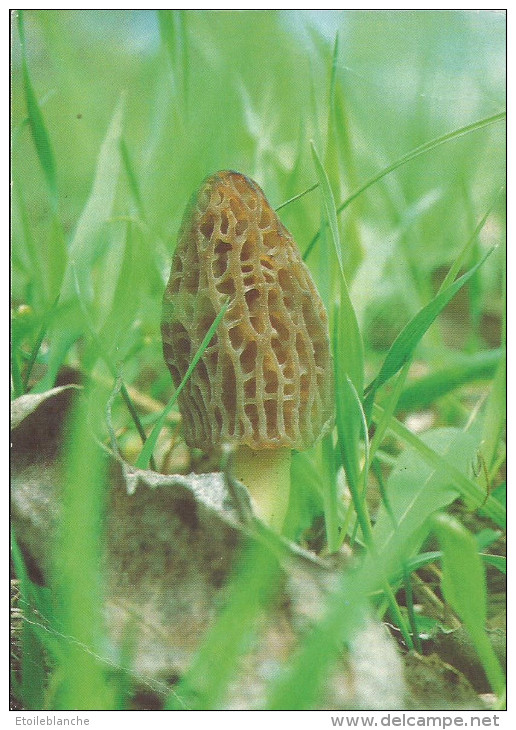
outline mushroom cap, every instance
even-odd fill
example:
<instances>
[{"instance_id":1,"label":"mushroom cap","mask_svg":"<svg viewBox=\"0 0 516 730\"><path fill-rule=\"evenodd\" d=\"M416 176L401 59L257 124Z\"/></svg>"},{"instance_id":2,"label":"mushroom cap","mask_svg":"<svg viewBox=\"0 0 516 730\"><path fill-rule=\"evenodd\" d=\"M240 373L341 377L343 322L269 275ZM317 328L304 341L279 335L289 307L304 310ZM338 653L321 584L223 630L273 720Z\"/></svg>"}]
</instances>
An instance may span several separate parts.
<instances>
[{"instance_id":1,"label":"mushroom cap","mask_svg":"<svg viewBox=\"0 0 516 730\"><path fill-rule=\"evenodd\" d=\"M221 171L206 178L187 206L181 226L163 301L162 333L164 357L177 388L215 318L229 297L229 306L216 331L178 399L187 445L205 450L227 443L245 445L255 449L282 447L306 449L332 427L334 419L333 367L326 312L311 276L291 235L283 225L256 183L235 171Z\"/></svg>"}]
</instances>

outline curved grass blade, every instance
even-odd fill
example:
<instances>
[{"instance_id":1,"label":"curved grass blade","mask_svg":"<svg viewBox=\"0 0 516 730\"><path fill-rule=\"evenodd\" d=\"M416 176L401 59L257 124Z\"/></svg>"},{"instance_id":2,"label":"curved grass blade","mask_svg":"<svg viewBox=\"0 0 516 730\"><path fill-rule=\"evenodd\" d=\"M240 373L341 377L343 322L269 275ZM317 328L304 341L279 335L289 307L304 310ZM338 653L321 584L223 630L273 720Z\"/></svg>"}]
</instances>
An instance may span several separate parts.
<instances>
[{"instance_id":1,"label":"curved grass blade","mask_svg":"<svg viewBox=\"0 0 516 730\"><path fill-rule=\"evenodd\" d=\"M505 556L495 555L483 553L479 553L484 562L495 567L502 573L505 575L507 574L507 560Z\"/></svg>"},{"instance_id":2,"label":"curved grass blade","mask_svg":"<svg viewBox=\"0 0 516 730\"><path fill-rule=\"evenodd\" d=\"M465 274L448 287L437 294L435 298L419 311L400 333L392 345L377 376L369 385L366 390L367 398L366 412L369 413L376 391L403 367L410 358L415 348L425 333L438 315L455 295L467 282L484 262L494 249L492 247L482 259Z\"/></svg>"},{"instance_id":3,"label":"curved grass blade","mask_svg":"<svg viewBox=\"0 0 516 730\"><path fill-rule=\"evenodd\" d=\"M502 186L497 192L491 204L486 212L475 228L471 236L465 244L453 263L442 282L438 293L444 290L454 281L462 266L465 262L479 234L483 228L498 201L501 196L505 186Z\"/></svg>"},{"instance_id":4,"label":"curved grass blade","mask_svg":"<svg viewBox=\"0 0 516 730\"><path fill-rule=\"evenodd\" d=\"M424 409L440 398L459 387L478 380L491 378L494 374L498 365L505 356L505 351L501 348L465 356L456 364L425 376L413 382L402 391L395 410L399 411Z\"/></svg>"},{"instance_id":5,"label":"curved grass blade","mask_svg":"<svg viewBox=\"0 0 516 730\"><path fill-rule=\"evenodd\" d=\"M311 186L300 193L290 198L276 207L275 210L277 212L291 203L296 201L314 190L319 187L319 183L316 183Z\"/></svg>"},{"instance_id":6,"label":"curved grass blade","mask_svg":"<svg viewBox=\"0 0 516 730\"><path fill-rule=\"evenodd\" d=\"M370 187L400 167L420 156L450 141L503 120L507 116L505 111L477 121L434 139L427 142L410 151L372 177L341 203L337 208L337 215L342 212L357 198ZM320 231L318 231L313 238L307 247L303 255L303 259L306 260L313 249L320 235Z\"/></svg>"},{"instance_id":7,"label":"curved grass blade","mask_svg":"<svg viewBox=\"0 0 516 730\"><path fill-rule=\"evenodd\" d=\"M505 679L503 671L485 630L485 624L487 616L487 593L484 567L473 535L468 531L455 519L448 515L440 514L433 519L433 527L442 549L442 587L445 598L463 622L472 640L492 688L499 697L505 689Z\"/></svg>"},{"instance_id":8,"label":"curved grass blade","mask_svg":"<svg viewBox=\"0 0 516 730\"><path fill-rule=\"evenodd\" d=\"M491 518L494 522L505 530L506 524L506 508L492 495L486 495L485 491L458 469L452 461L452 455L448 458L443 457L427 445L415 434L394 418L390 418L389 429L396 436L414 448L423 460L437 471L446 474L448 480L465 500L471 503L484 514ZM380 420L384 412L382 408L375 404L373 408L373 418Z\"/></svg>"},{"instance_id":9,"label":"curved grass blade","mask_svg":"<svg viewBox=\"0 0 516 730\"><path fill-rule=\"evenodd\" d=\"M180 384L164 409L160 417L146 441L142 450L136 462L136 467L140 469L147 469L160 433L172 408L181 392L189 379L194 369L212 338L230 303L228 299L225 303L215 319L194 356Z\"/></svg>"}]
</instances>

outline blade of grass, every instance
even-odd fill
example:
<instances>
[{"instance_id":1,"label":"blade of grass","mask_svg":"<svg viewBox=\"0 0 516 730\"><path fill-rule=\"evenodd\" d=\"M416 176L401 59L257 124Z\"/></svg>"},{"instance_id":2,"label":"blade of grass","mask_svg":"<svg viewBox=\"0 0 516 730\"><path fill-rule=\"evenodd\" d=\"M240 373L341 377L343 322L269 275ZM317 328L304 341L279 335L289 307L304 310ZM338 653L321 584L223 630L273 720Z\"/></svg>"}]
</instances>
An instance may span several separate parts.
<instances>
[{"instance_id":1,"label":"blade of grass","mask_svg":"<svg viewBox=\"0 0 516 730\"><path fill-rule=\"evenodd\" d=\"M121 136L120 143L121 158L128 181L131 193L135 201L138 213L142 221L146 222L145 211L138 181L127 145L124 138Z\"/></svg>"},{"instance_id":2,"label":"blade of grass","mask_svg":"<svg viewBox=\"0 0 516 730\"><path fill-rule=\"evenodd\" d=\"M341 197L347 187L353 189L355 185L355 166L353 152L355 146L350 134L351 126L346 114L346 97L343 87L342 79L339 73L339 35L337 30L335 38L331 70L329 104L326 153L324 159L324 165L331 187L335 194ZM350 277L355 272L363 257L363 251L358 227L354 216L350 216L342 222L343 237L346 243L344 252L346 269Z\"/></svg>"},{"instance_id":3,"label":"blade of grass","mask_svg":"<svg viewBox=\"0 0 516 730\"><path fill-rule=\"evenodd\" d=\"M176 82L180 87L182 91L183 103L184 108L187 109L188 93L188 60L185 28L186 14L184 10L157 9L160 34L162 42L166 48L171 67L176 78Z\"/></svg>"},{"instance_id":4,"label":"blade of grass","mask_svg":"<svg viewBox=\"0 0 516 730\"><path fill-rule=\"evenodd\" d=\"M306 195L319 187L319 183L316 183L311 186L300 193L290 198L276 207L275 210L277 212L288 205L300 199Z\"/></svg>"},{"instance_id":5,"label":"blade of grass","mask_svg":"<svg viewBox=\"0 0 516 730\"><path fill-rule=\"evenodd\" d=\"M475 228L471 236L467 241L459 254L456 258L449 270L440 287L438 293L440 293L453 283L462 266L466 261L471 250L476 241L478 236L483 228L496 204L501 196L505 186L502 186L497 192L491 204L484 215Z\"/></svg>"},{"instance_id":6,"label":"blade of grass","mask_svg":"<svg viewBox=\"0 0 516 730\"><path fill-rule=\"evenodd\" d=\"M504 349L500 348L461 357L456 364L450 366L421 378L413 382L402 391L396 407L396 411L412 411L424 409L432 404L439 398L451 392L457 388L478 380L487 379L495 375L497 367L505 355Z\"/></svg>"},{"instance_id":7,"label":"blade of grass","mask_svg":"<svg viewBox=\"0 0 516 730\"><path fill-rule=\"evenodd\" d=\"M59 300L59 295L58 295L49 311L45 315L38 335L31 352L23 380L23 392L27 391L33 367L36 361L37 357L51 321L56 311Z\"/></svg>"},{"instance_id":8,"label":"blade of grass","mask_svg":"<svg viewBox=\"0 0 516 730\"><path fill-rule=\"evenodd\" d=\"M29 258L30 288L31 295L29 302L36 312L41 312L48 300L48 283L44 275L46 268L46 264L41 247L36 245L31 228L29 216L23 193L22 185L17 182L13 174L13 185L20 211L20 218L24 241L24 246Z\"/></svg>"},{"instance_id":9,"label":"blade of grass","mask_svg":"<svg viewBox=\"0 0 516 730\"><path fill-rule=\"evenodd\" d=\"M128 392L118 368L112 362L105 348L102 338L96 331L88 311L88 306L82 294L78 278L73 271L76 294L83 317L84 322L92 340L96 344L92 354L93 362L88 363L88 357L84 356L84 367L87 373L92 372L94 361L99 357L103 360L111 374L115 382L119 384L119 391L123 398L143 444L145 445L147 438L145 430L141 422L137 411ZM152 455L149 460L152 469L156 472L156 466Z\"/></svg>"},{"instance_id":10,"label":"blade of grass","mask_svg":"<svg viewBox=\"0 0 516 730\"><path fill-rule=\"evenodd\" d=\"M178 397L188 381L194 369L212 338L230 303L228 299L223 306L209 329L200 346L193 358L181 382L161 414L150 435L147 439L141 452L136 462L136 467L140 469L144 469L148 468L149 461L152 455L158 439L169 413L174 405Z\"/></svg>"},{"instance_id":11,"label":"blade of grass","mask_svg":"<svg viewBox=\"0 0 516 730\"><path fill-rule=\"evenodd\" d=\"M225 606L207 635L192 665L171 694L165 706L169 710L217 710L236 671L241 654L245 651L249 638L259 616L270 604L279 588L278 574L280 569L274 554L262 544L256 543L246 548L240 559L238 568L229 589L229 596Z\"/></svg>"},{"instance_id":12,"label":"blade of grass","mask_svg":"<svg viewBox=\"0 0 516 730\"><path fill-rule=\"evenodd\" d=\"M120 143L124 103L123 95L117 105L99 152L94 179L89 197L82 211L70 244L68 262L61 292L61 300L64 305L75 296L75 276L79 278L81 292L90 304L93 299L93 290L90 278L94 262L102 251L103 240L100 235L102 228L111 216L114 203L121 160Z\"/></svg>"},{"instance_id":13,"label":"blade of grass","mask_svg":"<svg viewBox=\"0 0 516 730\"><path fill-rule=\"evenodd\" d=\"M478 485L457 469L450 459L444 458L429 447L415 434L394 418L390 418L389 427L393 434L414 448L424 461L436 470L446 474L450 482L466 501L470 502L484 514L491 518L496 524L505 529L506 525L506 509L491 495L486 496L485 490L481 489ZM376 403L373 407L373 416L375 420L380 420L385 412Z\"/></svg>"},{"instance_id":14,"label":"blade of grass","mask_svg":"<svg viewBox=\"0 0 516 730\"><path fill-rule=\"evenodd\" d=\"M21 629L22 634L20 643L21 659L21 682L19 690L24 709L29 710L39 710L43 709L46 678L46 671L45 648L41 642L37 632L34 628L33 615L38 614L37 587L30 581L21 552L17 544L13 528L11 528L11 556L15 573L18 579L21 599L20 600L23 618Z\"/></svg>"},{"instance_id":15,"label":"blade of grass","mask_svg":"<svg viewBox=\"0 0 516 730\"><path fill-rule=\"evenodd\" d=\"M370 557L376 561L378 557L365 495L367 483L368 455L367 424L358 393L348 376L344 382L346 389L348 407L353 406L356 415L353 419L360 424L364 430L366 447L366 455L364 469L361 474L353 471L359 469L359 464L353 464L349 475L347 471L348 483L357 517L362 533L364 541L367 546ZM392 619L398 626L408 647L413 649L413 642L386 576L382 574L381 579L382 588L387 598ZM350 461L349 450L346 440L347 436L346 421L350 416L350 409L345 414L341 409L341 399L337 399L337 429L338 439L337 443L341 453L342 462L345 467Z\"/></svg>"},{"instance_id":16,"label":"blade of grass","mask_svg":"<svg viewBox=\"0 0 516 730\"><path fill-rule=\"evenodd\" d=\"M24 24L24 10L18 10L18 26L21 48L22 71L29 124L40 164L44 173L53 209L57 210L58 200L58 193L55 161L50 139L32 84L27 63Z\"/></svg>"},{"instance_id":17,"label":"blade of grass","mask_svg":"<svg viewBox=\"0 0 516 730\"><path fill-rule=\"evenodd\" d=\"M415 348L432 323L457 292L462 288L484 262L494 249L492 247L482 259L459 279L436 295L436 297L418 312L403 329L392 344L376 378L370 383L366 390L366 412L370 412L370 407L374 399L377 389L389 380L411 357Z\"/></svg>"},{"instance_id":18,"label":"blade of grass","mask_svg":"<svg viewBox=\"0 0 516 730\"><path fill-rule=\"evenodd\" d=\"M408 374L411 362L407 362L400 372L397 378L392 391L388 397L387 402L384 406L384 413L382 419L378 421L371 443L369 455L369 463L371 464L382 441L388 428L389 423L397 407L399 407L399 399Z\"/></svg>"},{"instance_id":19,"label":"blade of grass","mask_svg":"<svg viewBox=\"0 0 516 730\"><path fill-rule=\"evenodd\" d=\"M334 199L329 180L313 143L311 145L314 163L321 188L322 195L338 265L340 276L340 322L339 329L345 336L347 344L345 352L338 353L344 357L338 364L338 368L342 368L342 375L348 375L358 393L362 393L364 375L363 346L356 316L351 301L344 271L342 252Z\"/></svg>"},{"instance_id":20,"label":"blade of grass","mask_svg":"<svg viewBox=\"0 0 516 730\"><path fill-rule=\"evenodd\" d=\"M333 330L333 338L335 381L337 408L337 420L340 425L339 437L340 453L350 486L358 493L360 473L360 452L361 410L356 404L355 392L363 393L364 379L363 346L356 316L351 302L344 272L341 247L334 199L328 177L318 155L313 142L311 146L314 163L321 188L322 197L332 239L333 247L338 264L340 291L340 306L335 308ZM329 512L325 509L327 527L336 524L337 507L334 503ZM332 549L334 540L337 545L337 536L332 533ZM325 508L331 507L326 499ZM336 492L332 495L336 500Z\"/></svg>"},{"instance_id":21,"label":"blade of grass","mask_svg":"<svg viewBox=\"0 0 516 730\"><path fill-rule=\"evenodd\" d=\"M21 48L22 74L30 129L47 187L52 210L50 237L46 251L46 258L44 267L47 271L48 280L45 288L47 296L53 299L57 293L62 279L66 257L66 250L64 233L58 215L58 192L56 166L50 138L33 87L28 67L26 55L26 45L24 23L24 10L18 10L18 26Z\"/></svg>"},{"instance_id":22,"label":"blade of grass","mask_svg":"<svg viewBox=\"0 0 516 730\"><path fill-rule=\"evenodd\" d=\"M493 555L492 554L480 553L480 555L484 562L495 567L502 573L505 575L507 574L507 560L505 556Z\"/></svg>"},{"instance_id":23,"label":"blade of grass","mask_svg":"<svg viewBox=\"0 0 516 730\"><path fill-rule=\"evenodd\" d=\"M19 365L18 353L18 349L13 343L11 346L11 370L12 392L12 400L20 396L25 392Z\"/></svg>"},{"instance_id":24,"label":"blade of grass","mask_svg":"<svg viewBox=\"0 0 516 730\"><path fill-rule=\"evenodd\" d=\"M54 710L77 710L110 709L112 705L111 692L107 682L103 657L106 645L103 618L103 580L102 569L103 521L106 492L105 471L107 463L90 431L90 424L101 423L104 393L88 388L83 399L75 406L70 421L63 494L60 506L60 519L54 543L52 582L55 599L57 623L62 637L62 656L56 675L59 680L52 706Z\"/></svg>"},{"instance_id":25,"label":"blade of grass","mask_svg":"<svg viewBox=\"0 0 516 730\"><path fill-rule=\"evenodd\" d=\"M330 433L323 438L321 446L322 456L322 467L324 471L323 492L323 498L325 522L327 545L330 554L338 551L341 544L339 533L338 501L336 476L334 466L334 455L332 434Z\"/></svg>"},{"instance_id":26,"label":"blade of grass","mask_svg":"<svg viewBox=\"0 0 516 730\"><path fill-rule=\"evenodd\" d=\"M489 395L487 401L484 422L484 427L481 445L481 453L490 475L492 473L496 458L501 436L505 425L506 415L507 396L506 383L506 360L504 356L500 361L494 377Z\"/></svg>"},{"instance_id":27,"label":"blade of grass","mask_svg":"<svg viewBox=\"0 0 516 730\"><path fill-rule=\"evenodd\" d=\"M462 620L472 640L492 688L499 697L505 689L505 679L503 671L485 630L485 624L487 617L487 593L484 567L478 551L475 539L457 520L448 515L440 514L433 519L433 527L442 549L442 587L445 599Z\"/></svg>"},{"instance_id":28,"label":"blade of grass","mask_svg":"<svg viewBox=\"0 0 516 730\"><path fill-rule=\"evenodd\" d=\"M358 498L361 503L361 509L367 512L367 508L366 498L369 474L370 454L368 429L365 414L358 394L352 383L348 377L348 383L351 395L353 397L360 421L361 430L364 443L364 462L358 478ZM351 541L352 546L355 541L359 521L358 519L352 532ZM344 416L340 413L340 421L342 422Z\"/></svg>"},{"instance_id":29,"label":"blade of grass","mask_svg":"<svg viewBox=\"0 0 516 730\"><path fill-rule=\"evenodd\" d=\"M372 177L341 203L337 208L337 214L343 212L350 204L370 187L395 170L422 155L436 148L453 140L503 120L507 116L505 111L477 121L434 139L427 142L410 151ZM303 259L306 260L310 254L320 234L320 230L315 235L307 247L303 255Z\"/></svg>"},{"instance_id":30,"label":"blade of grass","mask_svg":"<svg viewBox=\"0 0 516 730\"><path fill-rule=\"evenodd\" d=\"M50 389L54 384L58 372L71 346L82 335L82 322L77 300L76 278L79 282L81 294L89 306L94 298L92 275L95 261L102 251L102 247L105 243L101 235L103 227L111 215L114 202L120 165L120 140L124 97L122 96L116 108L99 153L94 179L90 194L81 214L68 249L67 261L60 289L60 306L53 321L49 338L50 346L47 373L36 387L38 391Z\"/></svg>"}]
</instances>

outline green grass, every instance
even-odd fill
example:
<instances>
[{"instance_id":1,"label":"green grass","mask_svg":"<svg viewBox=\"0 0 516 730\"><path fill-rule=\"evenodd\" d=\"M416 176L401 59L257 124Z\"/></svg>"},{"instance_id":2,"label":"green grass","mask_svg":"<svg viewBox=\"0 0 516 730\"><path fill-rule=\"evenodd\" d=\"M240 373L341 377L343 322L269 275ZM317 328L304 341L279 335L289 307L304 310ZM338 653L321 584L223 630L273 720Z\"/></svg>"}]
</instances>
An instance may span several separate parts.
<instances>
[{"instance_id":1,"label":"green grass","mask_svg":"<svg viewBox=\"0 0 516 730\"><path fill-rule=\"evenodd\" d=\"M443 561L443 596L470 634L494 691L503 703L503 678L486 637L491 598L483 564L505 569L503 556L486 554L466 529L448 516L432 519L459 503L485 526L505 528L503 489L505 406L505 78L505 18L501 12L220 11L48 11L18 11L12 30L12 396L51 389L67 366L86 384L101 440L122 432L120 447L140 467L159 465L158 436L172 437L171 417L177 397L163 361L159 327L162 297L184 207L204 176L219 169L236 169L257 180L302 251L328 309L336 380L337 429L322 444L294 457L287 534L306 545L317 519L325 519L325 552L334 552L345 541L354 549L354 570L342 574L340 585L311 636L302 640L280 676L270 681L264 706L271 709L309 709L317 704L338 652L353 636L366 612L385 615L400 629L408 646L420 647L410 581L420 568ZM71 418L63 526L56 544L54 585L42 588L31 583L15 542L12 555L23 607L45 617L46 630L24 623L13 687L17 700L30 709L122 708L130 691L103 657L105 630L101 617L103 577L99 567L105 474L93 452L83 449L85 412L79 411ZM254 595L273 581L274 562L265 548L245 553L220 616L202 639L199 653L167 704L170 709L221 707L264 606ZM405 417L430 412L432 425L423 433L413 433ZM144 415L129 391L158 400L161 410ZM465 586L478 597L473 608L461 592ZM237 626L234 616L243 606L245 619ZM80 493L72 488L84 472ZM434 530L442 551L431 543Z\"/></svg>"}]
</instances>

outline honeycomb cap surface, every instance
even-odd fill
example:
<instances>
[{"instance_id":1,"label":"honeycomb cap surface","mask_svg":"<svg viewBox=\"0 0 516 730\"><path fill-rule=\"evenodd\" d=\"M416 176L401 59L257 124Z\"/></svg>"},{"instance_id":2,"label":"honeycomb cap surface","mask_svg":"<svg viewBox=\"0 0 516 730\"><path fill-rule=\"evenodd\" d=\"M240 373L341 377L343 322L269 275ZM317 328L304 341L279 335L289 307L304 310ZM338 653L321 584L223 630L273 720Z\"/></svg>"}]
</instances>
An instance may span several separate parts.
<instances>
[{"instance_id":1,"label":"honeycomb cap surface","mask_svg":"<svg viewBox=\"0 0 516 730\"><path fill-rule=\"evenodd\" d=\"M223 170L205 179L187 206L181 226L163 301L162 333L164 357L177 388L215 318L229 298L229 306L214 335L178 399L187 445L205 450L224 443L243 444L255 449L274 447L307 448L332 427L334 418L333 366L329 339L327 315L312 278L291 235L280 221L257 184L240 173Z\"/></svg>"}]
</instances>

